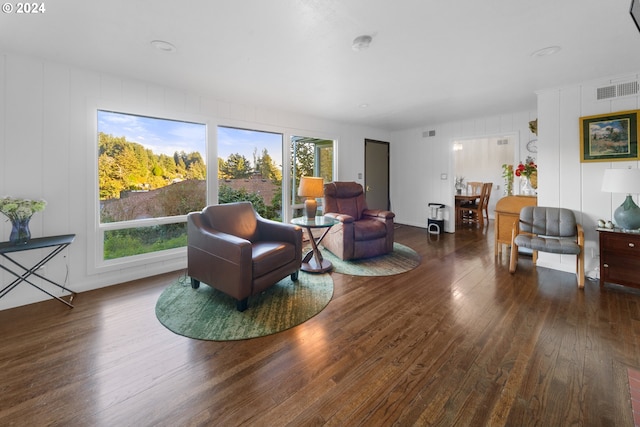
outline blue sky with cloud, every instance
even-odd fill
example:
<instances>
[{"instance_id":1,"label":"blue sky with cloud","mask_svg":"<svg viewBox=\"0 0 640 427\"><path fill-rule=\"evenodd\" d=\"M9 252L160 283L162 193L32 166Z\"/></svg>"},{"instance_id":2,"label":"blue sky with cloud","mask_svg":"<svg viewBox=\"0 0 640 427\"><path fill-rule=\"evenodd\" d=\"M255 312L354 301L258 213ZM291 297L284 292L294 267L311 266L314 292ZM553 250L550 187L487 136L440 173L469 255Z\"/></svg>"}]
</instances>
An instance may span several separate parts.
<instances>
[{"instance_id":1,"label":"blue sky with cloud","mask_svg":"<svg viewBox=\"0 0 640 427\"><path fill-rule=\"evenodd\" d=\"M171 156L176 152L183 151L187 153L198 151L204 156L206 152L206 125L147 117L104 111L98 111L98 131L118 137L124 136L127 141L138 143L157 154L165 154Z\"/></svg>"},{"instance_id":2,"label":"blue sky with cloud","mask_svg":"<svg viewBox=\"0 0 640 427\"><path fill-rule=\"evenodd\" d=\"M127 141L138 143L157 154L165 154L171 156L176 152L183 151L187 153L198 151L206 160L206 125L202 124L163 119L99 110L98 115L98 131L118 137L125 137ZM253 152L257 149L257 156L262 155L262 151L265 147L269 154L277 165L282 166L282 134L254 131L225 127L218 127L218 156L227 159L229 155L238 153L246 157L249 161L253 162Z\"/></svg>"},{"instance_id":3,"label":"blue sky with cloud","mask_svg":"<svg viewBox=\"0 0 640 427\"><path fill-rule=\"evenodd\" d=\"M226 127L218 127L218 157L225 159L230 155L238 153L244 156L253 163L254 150L257 149L256 156L261 156L263 150L265 147L276 165L282 166L282 134L262 132Z\"/></svg>"}]
</instances>

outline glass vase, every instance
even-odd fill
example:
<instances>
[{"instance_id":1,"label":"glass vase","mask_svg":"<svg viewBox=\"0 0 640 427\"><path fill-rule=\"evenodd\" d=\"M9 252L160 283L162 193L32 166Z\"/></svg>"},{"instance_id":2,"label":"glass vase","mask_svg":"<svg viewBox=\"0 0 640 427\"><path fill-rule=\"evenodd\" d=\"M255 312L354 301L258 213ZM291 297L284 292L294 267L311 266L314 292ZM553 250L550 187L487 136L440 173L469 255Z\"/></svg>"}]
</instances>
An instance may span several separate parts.
<instances>
[{"instance_id":1,"label":"glass vase","mask_svg":"<svg viewBox=\"0 0 640 427\"><path fill-rule=\"evenodd\" d=\"M522 187L522 195L531 196L532 196L536 195L536 191L534 187L533 187L531 183L530 178L526 177L524 181L524 183Z\"/></svg>"},{"instance_id":2,"label":"glass vase","mask_svg":"<svg viewBox=\"0 0 640 427\"><path fill-rule=\"evenodd\" d=\"M25 218L21 219L12 219L12 228L9 239L11 243L15 245L19 245L26 244L30 240L31 236L29 225L30 218Z\"/></svg>"},{"instance_id":3,"label":"glass vase","mask_svg":"<svg viewBox=\"0 0 640 427\"><path fill-rule=\"evenodd\" d=\"M509 177L511 178L505 178L504 187L504 195L507 196L512 196L513 194L513 177Z\"/></svg>"}]
</instances>

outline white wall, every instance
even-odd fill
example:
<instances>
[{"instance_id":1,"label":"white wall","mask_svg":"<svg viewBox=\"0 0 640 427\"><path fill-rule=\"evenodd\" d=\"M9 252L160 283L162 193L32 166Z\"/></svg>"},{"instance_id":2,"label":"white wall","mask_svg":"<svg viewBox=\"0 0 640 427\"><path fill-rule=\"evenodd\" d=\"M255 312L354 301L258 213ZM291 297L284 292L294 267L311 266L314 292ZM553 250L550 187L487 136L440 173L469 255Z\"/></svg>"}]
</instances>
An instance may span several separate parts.
<instances>
[{"instance_id":1,"label":"white wall","mask_svg":"<svg viewBox=\"0 0 640 427\"><path fill-rule=\"evenodd\" d=\"M609 84L637 79L637 74L611 77L595 81L586 82L568 87L550 89L539 92L538 97L539 129L539 190L538 203L542 205L558 206L574 209L585 231L586 246L585 255L585 270L590 273L599 265L598 252L598 238L596 227L597 219L611 220L614 211L623 201L625 195L605 193L600 190L604 170L613 167L638 167L638 161L580 163L580 152L579 117L638 109L640 97L636 96L621 98L609 101L596 101L595 96L595 89ZM540 254L539 265L569 271L575 271L574 258L569 256L562 257L546 254Z\"/></svg>"},{"instance_id":2,"label":"white wall","mask_svg":"<svg viewBox=\"0 0 640 427\"><path fill-rule=\"evenodd\" d=\"M519 145L514 155L514 164L527 157L526 142L535 136L528 130L528 122L538 117L538 205L572 208L586 231L585 270L590 273L598 266L598 239L596 224L598 219L611 220L614 211L623 201L625 195L604 193L600 191L604 170L613 167L640 167L638 161L580 163L579 117L640 108L640 97L634 96L608 101L595 101L595 88L614 83L638 79L638 74L610 77L566 87L539 91L537 111L516 113L464 121L427 125L419 128L395 132L391 135L392 204L398 222L425 227L428 216L427 204L433 201L447 204L446 227L447 232L455 232L453 210L454 176L451 140L458 138L516 132L520 135ZM539 266L575 273L575 257L540 253L538 261ZM436 130L436 137L423 137L430 130ZM502 191L492 193L494 200L502 196ZM447 174L447 180L439 179L442 173Z\"/></svg>"},{"instance_id":3,"label":"white wall","mask_svg":"<svg viewBox=\"0 0 640 427\"><path fill-rule=\"evenodd\" d=\"M31 222L32 237L73 233L77 235L74 243L47 265L45 275L58 282L64 281L68 268L68 287L80 292L173 270L186 265L186 255L169 263L150 263L143 266L96 274L89 274L87 254L88 250L89 216L94 205L89 195L93 193L89 187L93 168L86 160L93 157L96 141L92 139L94 108L97 101L126 106L137 105L168 112L196 114L216 123L259 129L278 130L286 135L299 134L336 138L338 142L337 158L337 179L358 181L358 173L364 171L364 139L390 140L388 132L327 121L269 109L220 101L184 91L47 61L8 53L0 55L0 178L0 195L31 198L44 198L49 203L44 212L36 213ZM0 300L0 310L49 298L24 282ZM8 240L10 223L0 221L0 241ZM38 250L19 254L28 263L44 254ZM1 283L8 283L10 275L3 271L0 275Z\"/></svg>"},{"instance_id":4,"label":"white wall","mask_svg":"<svg viewBox=\"0 0 640 427\"><path fill-rule=\"evenodd\" d=\"M600 191L603 170L610 167L638 166L638 162L579 163L579 117L584 116L640 108L638 96L605 102L594 101L594 88L615 81L626 80L637 76L624 76L542 91L538 95L538 111L509 113L504 115L443 123L427 124L419 128L390 132L338 123L260 107L234 104L183 91L28 57L0 53L0 194L48 200L47 210L35 215L31 223L33 237L75 232L77 239L66 251L47 266L46 275L57 281L63 281L68 272L68 287L81 292L171 270L185 265L185 256L167 264L152 264L99 274L88 274L87 246L88 212L93 204L88 198L91 168L86 161L94 147L90 123L96 101L147 106L169 112L187 112L205 117L216 123L259 129L279 130L286 135L299 134L338 138L338 149L336 155L338 180L357 180L358 173L364 172L364 139L369 138L391 142L391 200L397 222L426 228L429 201L447 204L446 231L453 232L454 179L452 141L457 138L515 133L519 134L519 146L514 155L514 164L526 157L524 146L533 136L528 129L528 122L538 117L539 204L575 209L585 229L587 241L586 262L587 272L597 264L597 236L595 225L598 218L610 219L613 211L622 201L623 195L611 195ZM0 310L42 300L48 297L25 283L0 300ZM540 254L539 265L569 271L574 267L574 258ZM10 224L2 220L0 224L0 240L8 240ZM32 260L43 254L35 251L19 255ZM0 272L1 283L7 283L10 278L6 272ZM434 137L423 137L424 132L436 131ZM493 192L494 201L501 195Z\"/></svg>"},{"instance_id":5,"label":"white wall","mask_svg":"<svg viewBox=\"0 0 640 427\"><path fill-rule=\"evenodd\" d=\"M526 143L535 136L529 132L528 123L537 117L535 112L520 112L491 117L474 119L465 121L426 125L422 127L392 133L391 139L391 160L392 180L391 185L392 207L396 215L397 222L426 228L428 216L428 203L442 203L446 205L445 228L447 232L455 232L454 209L454 190L455 172L453 163L453 140L481 136L493 136L510 133L519 136L519 142L514 152L513 164L526 158L527 154L525 147ZM492 192L491 199L493 203L503 195L503 182L499 182L500 187ZM436 136L431 137L422 136L435 129ZM446 174L447 178L441 180L441 174Z\"/></svg>"}]
</instances>

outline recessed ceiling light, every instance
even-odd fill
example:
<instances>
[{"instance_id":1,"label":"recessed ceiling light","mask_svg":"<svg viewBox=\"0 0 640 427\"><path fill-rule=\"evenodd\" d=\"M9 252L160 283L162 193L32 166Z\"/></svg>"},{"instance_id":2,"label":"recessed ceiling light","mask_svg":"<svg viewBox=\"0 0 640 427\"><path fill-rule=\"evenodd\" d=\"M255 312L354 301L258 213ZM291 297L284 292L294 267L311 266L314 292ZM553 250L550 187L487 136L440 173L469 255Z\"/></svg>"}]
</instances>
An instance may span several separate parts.
<instances>
[{"instance_id":1,"label":"recessed ceiling light","mask_svg":"<svg viewBox=\"0 0 640 427\"><path fill-rule=\"evenodd\" d=\"M358 106L361 108L367 108L369 105L370 104L364 103L363 103Z\"/></svg>"},{"instance_id":2,"label":"recessed ceiling light","mask_svg":"<svg viewBox=\"0 0 640 427\"><path fill-rule=\"evenodd\" d=\"M160 40L152 40L150 44L157 49L164 52L174 52L178 49L172 44L168 42Z\"/></svg>"},{"instance_id":3,"label":"recessed ceiling light","mask_svg":"<svg viewBox=\"0 0 640 427\"><path fill-rule=\"evenodd\" d=\"M359 51L368 48L373 38L369 35L362 35L355 38L352 43L352 49L355 51Z\"/></svg>"},{"instance_id":4,"label":"recessed ceiling light","mask_svg":"<svg viewBox=\"0 0 640 427\"><path fill-rule=\"evenodd\" d=\"M551 47L547 47L534 51L531 55L531 56L536 57L544 57L552 55L560 51L562 47L558 46L549 46Z\"/></svg>"}]
</instances>

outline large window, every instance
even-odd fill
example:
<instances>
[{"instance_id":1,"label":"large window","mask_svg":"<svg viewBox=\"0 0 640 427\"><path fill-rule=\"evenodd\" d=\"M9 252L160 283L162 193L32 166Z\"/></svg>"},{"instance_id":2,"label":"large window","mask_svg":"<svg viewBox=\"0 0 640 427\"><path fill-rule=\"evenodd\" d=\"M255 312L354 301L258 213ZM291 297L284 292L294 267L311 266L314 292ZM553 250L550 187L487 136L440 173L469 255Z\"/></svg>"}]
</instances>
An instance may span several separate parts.
<instances>
[{"instance_id":1,"label":"large window","mask_svg":"<svg viewBox=\"0 0 640 427\"><path fill-rule=\"evenodd\" d=\"M251 201L255 209L262 217L275 220L282 221L282 149L283 139L282 134L276 133L219 126L217 134L218 144L218 203L228 203L238 201Z\"/></svg>"},{"instance_id":2,"label":"large window","mask_svg":"<svg viewBox=\"0 0 640 427\"><path fill-rule=\"evenodd\" d=\"M302 215L302 211L304 200L297 195L297 190L302 176L309 176L322 177L325 183L333 181L334 161L334 141L330 140L310 137L296 136L292 136L290 145L291 159L291 186L290 188L292 212L293 217ZM319 207L321 208L321 201L319 198Z\"/></svg>"},{"instance_id":3,"label":"large window","mask_svg":"<svg viewBox=\"0 0 640 427\"><path fill-rule=\"evenodd\" d=\"M206 124L137 115L113 111L97 110L99 232L102 242L102 261L111 260L186 246L186 213L201 210L206 204Z\"/></svg>"}]
</instances>

